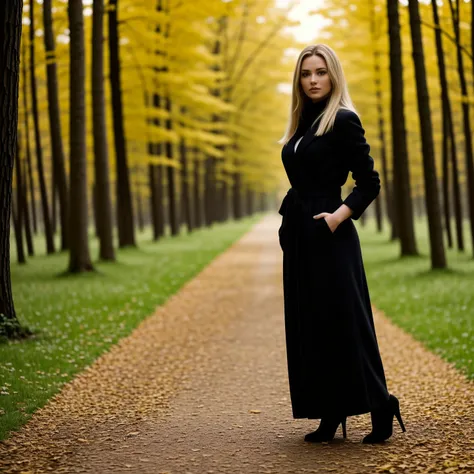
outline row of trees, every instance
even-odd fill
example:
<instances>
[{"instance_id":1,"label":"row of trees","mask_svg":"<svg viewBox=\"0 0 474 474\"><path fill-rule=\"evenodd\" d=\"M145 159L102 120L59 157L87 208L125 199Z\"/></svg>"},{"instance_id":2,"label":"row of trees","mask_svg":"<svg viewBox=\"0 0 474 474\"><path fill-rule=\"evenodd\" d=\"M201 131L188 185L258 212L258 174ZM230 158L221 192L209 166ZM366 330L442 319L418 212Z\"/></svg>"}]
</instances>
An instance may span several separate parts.
<instances>
[{"instance_id":1,"label":"row of trees","mask_svg":"<svg viewBox=\"0 0 474 474\"><path fill-rule=\"evenodd\" d=\"M288 97L278 92L278 84L290 82L296 56L302 48L285 31L292 23L287 16L294 3L278 9L272 0L238 1L206 0L198 4L177 0L98 0L85 8L80 0L28 0L23 16L24 30L21 43L12 43L13 34L4 37L5 60L13 60L8 51L21 52L18 141L11 126L16 116L10 115L8 135L6 156L16 156L13 214L18 260L25 262L24 240L30 257L34 252L32 236L42 224L48 253L55 253L54 232L60 231L61 249L70 252L69 273L93 270L87 233L89 217L94 216L95 231L100 243L99 259L115 260L113 229L116 224L119 246L136 245L135 230L151 223L155 240L164 235L166 223L172 236L179 233L183 223L188 230L245 215L273 203L279 183L286 182L277 143L287 119ZM471 127L473 75L473 2L424 0L370 0L359 4L342 0L329 0L315 13L331 19L316 42L328 42L342 59L352 97L361 115L383 179L382 193L373 206L380 231L385 211L394 239L400 239L402 256L418 254L414 229L414 204L426 214L429 228L432 268L446 268L444 235L449 246L464 251L463 218L469 220L471 244L474 252L474 176ZM8 270L2 265L0 308L3 321L15 321ZM9 166L1 168L2 193L12 186ZM4 6L10 17L4 30L17 33L12 6ZM2 232L1 262L9 261L8 238ZM8 228L10 203L8 196L4 201L2 229ZM11 91L17 87L17 63L13 62ZM41 203L41 214L37 213L36 202Z\"/></svg>"},{"instance_id":2,"label":"row of trees","mask_svg":"<svg viewBox=\"0 0 474 474\"><path fill-rule=\"evenodd\" d=\"M69 253L68 272L92 271L94 267L90 254L88 233L90 217L94 216L95 232L99 242L99 260L115 260L114 229L116 224L118 247L136 246L136 230L151 223L155 241L165 235L167 223L171 236L179 234L184 223L188 231L232 218L238 218L274 205L275 193L281 180L282 170L271 157L277 156L280 136L287 110L284 96L276 88L291 72L292 64L285 54L285 49L296 44L284 27L291 25L287 9L276 8L271 0L232 2L209 0L197 3L178 0L94 0L91 8L83 5L82 0L28 0L23 9L23 34L17 46L21 52L18 137L15 141L15 176L12 212L17 252L20 264L35 253L33 235L43 228L48 255L57 252L54 235L59 229L61 250ZM16 321L12 299L0 296L0 311L4 320ZM8 326L8 335L13 335L16 327ZM2 252L7 257L9 246L5 243ZM39 201L41 213L35 207Z\"/></svg>"},{"instance_id":3,"label":"row of trees","mask_svg":"<svg viewBox=\"0 0 474 474\"><path fill-rule=\"evenodd\" d=\"M391 224L392 238L401 240L401 256L418 254L414 228L414 215L413 204L423 201L429 229L432 268L443 268L447 266L443 238L444 230L449 248L456 244L458 251L464 251L463 218L468 217L471 247L474 252L474 178L471 119L473 99L474 64L472 55L474 39L472 2L450 0L446 2L409 0L401 3L397 0L372 0L358 4L330 0L317 13L331 16L333 22L326 27L325 35L340 54L346 70L352 95L368 126L371 142L376 148L384 183L382 197ZM382 200L376 199L375 205L378 227L382 227ZM350 37L344 34L349 27L352 33Z\"/></svg>"}]
</instances>

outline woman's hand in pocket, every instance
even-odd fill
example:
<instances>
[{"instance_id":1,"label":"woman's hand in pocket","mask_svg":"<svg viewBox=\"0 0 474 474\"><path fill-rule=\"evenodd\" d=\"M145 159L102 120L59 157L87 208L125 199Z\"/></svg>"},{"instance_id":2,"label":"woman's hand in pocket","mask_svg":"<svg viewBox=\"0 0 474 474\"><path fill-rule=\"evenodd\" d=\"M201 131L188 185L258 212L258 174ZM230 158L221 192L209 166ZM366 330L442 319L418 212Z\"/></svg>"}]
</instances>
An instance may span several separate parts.
<instances>
[{"instance_id":1,"label":"woman's hand in pocket","mask_svg":"<svg viewBox=\"0 0 474 474\"><path fill-rule=\"evenodd\" d=\"M322 212L312 217L316 220L321 218L325 219L331 232L334 233L340 222L339 221L334 215L334 214L326 212Z\"/></svg>"}]
</instances>

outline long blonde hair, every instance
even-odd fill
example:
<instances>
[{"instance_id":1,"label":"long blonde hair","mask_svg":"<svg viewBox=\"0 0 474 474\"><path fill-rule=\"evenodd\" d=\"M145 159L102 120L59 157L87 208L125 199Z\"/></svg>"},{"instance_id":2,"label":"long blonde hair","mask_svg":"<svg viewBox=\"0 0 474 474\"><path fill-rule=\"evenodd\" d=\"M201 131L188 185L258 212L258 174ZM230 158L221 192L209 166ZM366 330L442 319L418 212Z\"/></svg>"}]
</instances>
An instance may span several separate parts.
<instances>
[{"instance_id":1,"label":"long blonde hair","mask_svg":"<svg viewBox=\"0 0 474 474\"><path fill-rule=\"evenodd\" d=\"M357 113L350 97L342 66L334 50L325 44L308 45L301 51L296 64L293 76L292 96L288 124L284 136L277 142L281 144L286 144L294 134L298 127L303 107L305 101L310 100L302 89L300 81L302 62L307 56L317 55L325 60L332 88L328 102L324 110L316 120L321 116L321 120L315 133L316 137L322 135L332 129L336 116L337 111L341 108L349 109Z\"/></svg>"}]
</instances>

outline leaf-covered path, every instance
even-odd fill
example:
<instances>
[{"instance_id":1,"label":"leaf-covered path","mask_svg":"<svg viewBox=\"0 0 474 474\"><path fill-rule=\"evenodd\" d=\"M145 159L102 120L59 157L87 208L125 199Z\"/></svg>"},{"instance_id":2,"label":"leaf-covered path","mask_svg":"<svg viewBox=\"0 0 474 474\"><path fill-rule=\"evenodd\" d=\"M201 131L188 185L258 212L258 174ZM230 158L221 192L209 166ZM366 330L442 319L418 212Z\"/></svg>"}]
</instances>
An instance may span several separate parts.
<instances>
[{"instance_id":1,"label":"leaf-covered path","mask_svg":"<svg viewBox=\"0 0 474 474\"><path fill-rule=\"evenodd\" d=\"M347 418L348 439L343 440L340 426L333 443L309 444L303 441L304 434L315 429L320 420L292 420L287 381L280 247L277 240L278 216L266 216L261 222L172 297L132 333L64 388L50 403L35 413L28 424L0 445L0 472L173 473L365 473L474 472L474 384L393 324L374 308L377 333L390 391L399 397L407 433L402 433L398 423L394 422L394 435L383 445L364 445L360 441L370 430L370 414Z\"/></svg>"}]
</instances>

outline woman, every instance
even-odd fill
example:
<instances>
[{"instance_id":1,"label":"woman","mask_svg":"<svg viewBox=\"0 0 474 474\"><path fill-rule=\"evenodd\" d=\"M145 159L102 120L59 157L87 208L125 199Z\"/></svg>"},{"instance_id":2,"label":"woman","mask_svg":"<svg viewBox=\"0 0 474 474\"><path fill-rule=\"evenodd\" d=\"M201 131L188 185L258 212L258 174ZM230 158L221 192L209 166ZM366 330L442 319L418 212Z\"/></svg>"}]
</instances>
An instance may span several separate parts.
<instances>
[{"instance_id":1,"label":"woman","mask_svg":"<svg viewBox=\"0 0 474 474\"><path fill-rule=\"evenodd\" d=\"M283 284L287 357L293 418L321 419L318 429L304 437L306 441L327 441L332 440L340 422L346 438L346 417L371 412L372 430L363 440L364 444L384 441L392 435L393 416L396 415L401 427L405 431L397 398L388 392L376 336L358 234L352 219L356 221L380 192L380 180L364 136L364 130L350 98L341 65L334 51L325 44L307 46L300 54L294 71L291 111L287 131L279 142L283 144L282 161L292 187L283 200L279 212L283 217L278 236L283 253ZM346 180L350 170L356 185L345 200L341 200L341 187Z\"/></svg>"}]
</instances>

